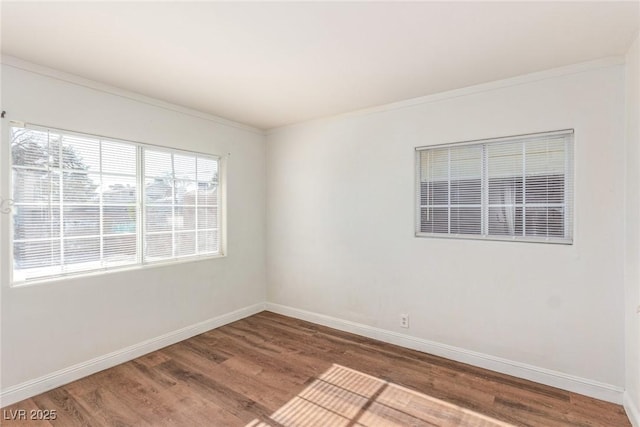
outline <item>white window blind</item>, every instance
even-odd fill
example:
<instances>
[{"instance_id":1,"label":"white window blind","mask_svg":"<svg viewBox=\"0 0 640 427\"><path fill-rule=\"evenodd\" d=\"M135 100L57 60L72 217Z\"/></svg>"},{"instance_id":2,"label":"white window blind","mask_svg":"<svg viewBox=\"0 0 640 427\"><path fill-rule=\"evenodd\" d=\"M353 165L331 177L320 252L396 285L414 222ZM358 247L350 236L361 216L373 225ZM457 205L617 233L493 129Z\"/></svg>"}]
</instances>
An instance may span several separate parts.
<instances>
[{"instance_id":1,"label":"white window blind","mask_svg":"<svg viewBox=\"0 0 640 427\"><path fill-rule=\"evenodd\" d=\"M191 256L220 254L220 205L218 195L219 158L184 152L155 150L140 144L55 130L13 126L11 130L13 222L12 246L14 282L46 278Z\"/></svg>"},{"instance_id":2,"label":"white window blind","mask_svg":"<svg viewBox=\"0 0 640 427\"><path fill-rule=\"evenodd\" d=\"M144 149L145 181L145 261L155 261L204 254L215 254L219 252L218 160L213 158L194 155L187 155L173 152Z\"/></svg>"},{"instance_id":3,"label":"white window blind","mask_svg":"<svg viewBox=\"0 0 640 427\"><path fill-rule=\"evenodd\" d=\"M420 236L460 237L572 243L573 167L572 143L573 131L552 132L432 147L423 147L416 149L417 201L417 216L416 234Z\"/></svg>"}]
</instances>

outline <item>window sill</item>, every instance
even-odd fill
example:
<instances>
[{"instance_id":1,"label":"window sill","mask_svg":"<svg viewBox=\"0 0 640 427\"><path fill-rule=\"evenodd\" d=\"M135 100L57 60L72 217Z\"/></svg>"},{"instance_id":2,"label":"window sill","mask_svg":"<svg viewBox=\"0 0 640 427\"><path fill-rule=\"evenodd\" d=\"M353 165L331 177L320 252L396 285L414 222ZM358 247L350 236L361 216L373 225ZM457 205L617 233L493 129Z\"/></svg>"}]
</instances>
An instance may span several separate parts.
<instances>
[{"instance_id":1,"label":"window sill","mask_svg":"<svg viewBox=\"0 0 640 427\"><path fill-rule=\"evenodd\" d=\"M11 282L10 288L26 288L34 285L47 284L63 281L89 278L92 277L110 275L110 274L144 270L161 267L166 267L176 265L213 260L227 257L227 254L216 254L218 255L193 256L164 261L156 261L143 264L138 264L119 267L109 268L73 273L63 274L50 277L40 278L35 278L31 280L15 281Z\"/></svg>"},{"instance_id":2,"label":"window sill","mask_svg":"<svg viewBox=\"0 0 640 427\"><path fill-rule=\"evenodd\" d=\"M549 238L519 237L504 236L506 237L494 236L470 235L465 234L451 235L436 233L430 233L416 232L414 237L425 238L434 238L443 239L464 240L509 242L524 243L538 243L562 245L573 245L573 239L561 239L557 238L553 239Z\"/></svg>"}]
</instances>

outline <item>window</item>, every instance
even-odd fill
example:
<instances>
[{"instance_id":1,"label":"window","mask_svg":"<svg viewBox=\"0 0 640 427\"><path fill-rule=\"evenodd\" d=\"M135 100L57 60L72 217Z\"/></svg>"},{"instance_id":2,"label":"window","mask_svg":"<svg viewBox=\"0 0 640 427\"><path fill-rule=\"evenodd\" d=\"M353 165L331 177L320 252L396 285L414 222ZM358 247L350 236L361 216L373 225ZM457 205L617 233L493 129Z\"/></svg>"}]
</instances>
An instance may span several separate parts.
<instances>
[{"instance_id":1,"label":"window","mask_svg":"<svg viewBox=\"0 0 640 427\"><path fill-rule=\"evenodd\" d=\"M572 243L572 208L573 196L572 147L573 131L569 130L429 147L416 148L417 202L416 236L453 237L532 241L560 243Z\"/></svg>"},{"instance_id":2,"label":"window","mask_svg":"<svg viewBox=\"0 0 640 427\"><path fill-rule=\"evenodd\" d=\"M145 260L150 261L162 260L205 253L217 253L219 249L219 231L218 220L219 216L218 189L218 163L215 159L156 150L144 149L145 188Z\"/></svg>"},{"instance_id":3,"label":"window","mask_svg":"<svg viewBox=\"0 0 640 427\"><path fill-rule=\"evenodd\" d=\"M13 221L13 278L14 282L191 257L221 254L219 183L219 158L57 130L12 126L11 131Z\"/></svg>"}]
</instances>

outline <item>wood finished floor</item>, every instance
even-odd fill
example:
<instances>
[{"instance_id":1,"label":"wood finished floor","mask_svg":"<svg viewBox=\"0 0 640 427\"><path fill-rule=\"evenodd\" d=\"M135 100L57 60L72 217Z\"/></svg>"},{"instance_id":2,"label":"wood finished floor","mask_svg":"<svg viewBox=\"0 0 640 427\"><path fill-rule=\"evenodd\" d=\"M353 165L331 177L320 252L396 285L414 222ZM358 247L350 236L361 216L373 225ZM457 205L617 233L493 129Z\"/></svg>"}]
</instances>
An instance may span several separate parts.
<instances>
[{"instance_id":1,"label":"wood finished floor","mask_svg":"<svg viewBox=\"0 0 640 427\"><path fill-rule=\"evenodd\" d=\"M546 426L631 426L621 406L546 386L268 312L263 312L4 408L2 419L20 409L56 410L57 419L53 421L2 421L2 425L71 426L244 426L253 427L328 426Z\"/></svg>"}]
</instances>

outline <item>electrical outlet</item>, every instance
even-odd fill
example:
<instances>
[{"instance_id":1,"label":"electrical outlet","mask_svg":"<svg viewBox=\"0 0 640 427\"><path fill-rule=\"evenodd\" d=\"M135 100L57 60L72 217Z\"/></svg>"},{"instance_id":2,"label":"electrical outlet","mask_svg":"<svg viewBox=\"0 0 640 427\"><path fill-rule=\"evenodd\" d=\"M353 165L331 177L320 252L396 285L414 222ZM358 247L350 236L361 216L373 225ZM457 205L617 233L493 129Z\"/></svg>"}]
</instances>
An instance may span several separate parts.
<instances>
[{"instance_id":1,"label":"electrical outlet","mask_svg":"<svg viewBox=\"0 0 640 427\"><path fill-rule=\"evenodd\" d=\"M400 326L404 328L409 328L409 315L407 314L401 314L400 317Z\"/></svg>"}]
</instances>

